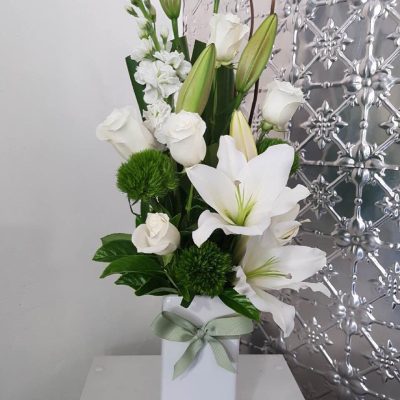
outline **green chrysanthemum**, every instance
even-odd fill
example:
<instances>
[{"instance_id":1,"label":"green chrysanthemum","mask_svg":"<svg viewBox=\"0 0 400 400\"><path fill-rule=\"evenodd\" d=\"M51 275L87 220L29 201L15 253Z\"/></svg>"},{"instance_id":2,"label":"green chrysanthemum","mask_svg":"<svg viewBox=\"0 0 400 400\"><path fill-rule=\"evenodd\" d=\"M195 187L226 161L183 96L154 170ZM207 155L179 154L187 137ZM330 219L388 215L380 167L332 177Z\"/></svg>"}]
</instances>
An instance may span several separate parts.
<instances>
[{"instance_id":1,"label":"green chrysanthemum","mask_svg":"<svg viewBox=\"0 0 400 400\"><path fill-rule=\"evenodd\" d=\"M271 146L277 145L280 144L288 144L288 142L278 138L263 138L262 141L257 144L258 155L264 152ZM293 164L289 175L293 175L299 170L300 166L300 158L298 152L295 152Z\"/></svg>"},{"instance_id":2,"label":"green chrysanthemum","mask_svg":"<svg viewBox=\"0 0 400 400\"><path fill-rule=\"evenodd\" d=\"M117 174L117 185L120 190L128 195L129 199L136 200L148 201L157 197L162 198L169 192L177 188L178 184L178 180L176 170L174 165L170 158L162 153L156 150L149 149L132 155L129 160L120 167Z\"/></svg>"},{"instance_id":3,"label":"green chrysanthemum","mask_svg":"<svg viewBox=\"0 0 400 400\"><path fill-rule=\"evenodd\" d=\"M204 295L213 297L222 293L227 282L229 273L232 272L232 257L227 253L222 252L216 244L212 242L207 242L200 247L193 246L187 249L183 250L177 258L174 272L179 286L181 286L193 295Z\"/></svg>"}]
</instances>

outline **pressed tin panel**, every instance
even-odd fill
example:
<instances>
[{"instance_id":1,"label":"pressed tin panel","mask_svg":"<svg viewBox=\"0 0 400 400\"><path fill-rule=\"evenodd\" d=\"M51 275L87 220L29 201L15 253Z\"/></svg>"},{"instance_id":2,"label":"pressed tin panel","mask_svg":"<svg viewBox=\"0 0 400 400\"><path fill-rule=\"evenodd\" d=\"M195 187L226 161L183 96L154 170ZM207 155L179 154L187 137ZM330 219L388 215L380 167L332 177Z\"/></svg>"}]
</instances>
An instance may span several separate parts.
<instances>
[{"instance_id":1,"label":"pressed tin panel","mask_svg":"<svg viewBox=\"0 0 400 400\"><path fill-rule=\"evenodd\" d=\"M400 399L400 208L400 6L397 0L278 0L279 34L272 59L260 82L260 101L266 83L273 77L289 80L305 92L307 103L297 113L289 130L284 136L301 152L303 166L292 182L306 184L312 195L305 201L299 219L311 221L305 224L297 240L299 244L317 246L327 251L329 264L312 280L324 282L331 292L331 298L307 290L299 293L288 290L281 293L281 298L297 307L296 326L292 335L284 340L267 313L252 336L243 340L243 351L255 352L283 353L307 399ZM186 0L184 26L191 42L196 38L207 41L213 1L208 0ZM221 10L239 13L244 21L250 25L249 0L221 0ZM256 27L269 9L269 1L254 0ZM250 109L253 93L248 96L246 107ZM254 127L258 126L259 110L257 106Z\"/></svg>"}]
</instances>

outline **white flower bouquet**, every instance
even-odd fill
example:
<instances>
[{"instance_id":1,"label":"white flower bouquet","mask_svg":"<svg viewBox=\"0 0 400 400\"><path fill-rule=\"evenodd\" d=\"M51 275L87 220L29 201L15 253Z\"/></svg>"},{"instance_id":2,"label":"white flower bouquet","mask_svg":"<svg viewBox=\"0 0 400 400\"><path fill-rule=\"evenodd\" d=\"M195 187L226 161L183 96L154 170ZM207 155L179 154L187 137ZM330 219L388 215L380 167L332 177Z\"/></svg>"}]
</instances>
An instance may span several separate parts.
<instances>
[{"instance_id":1,"label":"white flower bouquet","mask_svg":"<svg viewBox=\"0 0 400 400\"><path fill-rule=\"evenodd\" d=\"M137 295L175 295L180 297L182 307L189 307L195 296L217 297L235 313L250 320L260 320L260 312L269 312L286 337L294 328L295 307L278 299L277 291L284 288L296 290L307 288L329 294L323 284L304 282L326 264L325 253L318 249L291 244L302 224L296 220L300 208L298 204L310 194L302 184L290 189L288 180L299 168L299 157L291 145L268 135L271 130L283 130L303 100L302 91L286 82L275 81L270 84L262 110L263 122L253 134L250 121L241 110L242 102L259 79L270 58L277 29L277 17L273 10L254 33L236 16L218 13L219 0L215 2L214 16L210 20L210 43L195 42L193 50L189 51L186 39L178 34L178 20L181 10L181 0L160 0L161 6L171 21L174 38L170 41L168 30L157 31L155 9L150 0L132 0L127 10L136 20L141 42L126 61L138 104L114 111L97 129L97 138L110 142L125 160L117 172L117 187L127 195L136 224L133 234L112 234L104 237L93 260L109 263L101 276L119 275L116 285L129 285ZM170 315L164 314L155 321L157 333L170 323L181 324Z\"/></svg>"}]
</instances>

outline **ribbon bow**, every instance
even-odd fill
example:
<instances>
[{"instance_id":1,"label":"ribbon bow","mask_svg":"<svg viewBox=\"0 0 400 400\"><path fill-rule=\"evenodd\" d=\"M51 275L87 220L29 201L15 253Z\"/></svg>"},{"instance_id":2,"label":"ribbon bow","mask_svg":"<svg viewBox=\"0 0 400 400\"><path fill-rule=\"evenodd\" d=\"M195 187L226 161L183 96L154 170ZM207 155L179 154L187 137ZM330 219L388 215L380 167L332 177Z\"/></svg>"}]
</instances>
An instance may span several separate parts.
<instances>
[{"instance_id":1,"label":"ribbon bow","mask_svg":"<svg viewBox=\"0 0 400 400\"><path fill-rule=\"evenodd\" d=\"M208 342L212 350L217 363L221 367L235 373L235 369L224 346L220 340L234 338L253 332L253 324L251 320L243 316L237 315L233 315L217 318L210 321L199 327L186 319L174 313L165 311L156 317L152 324L153 332L159 337L166 340L180 342L190 342L187 348L175 365L173 379L184 373L195 360L198 354Z\"/></svg>"}]
</instances>

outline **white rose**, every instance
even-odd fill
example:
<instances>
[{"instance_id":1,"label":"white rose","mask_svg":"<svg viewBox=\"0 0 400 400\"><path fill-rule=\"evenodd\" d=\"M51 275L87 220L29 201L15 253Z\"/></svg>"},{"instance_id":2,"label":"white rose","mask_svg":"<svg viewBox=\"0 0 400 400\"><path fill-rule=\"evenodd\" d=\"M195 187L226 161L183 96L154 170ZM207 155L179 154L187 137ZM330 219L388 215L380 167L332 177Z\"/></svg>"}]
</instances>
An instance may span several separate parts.
<instances>
[{"instance_id":1,"label":"white rose","mask_svg":"<svg viewBox=\"0 0 400 400\"><path fill-rule=\"evenodd\" d=\"M145 58L150 55L153 51L153 43L150 39L146 38L145 38L140 41L138 45L133 51L131 55L131 57L134 61L139 62L140 62Z\"/></svg>"},{"instance_id":2,"label":"white rose","mask_svg":"<svg viewBox=\"0 0 400 400\"><path fill-rule=\"evenodd\" d=\"M214 14L210 21L211 35L208 44L214 43L216 47L217 57L217 65L230 65L239 51L242 43L249 31L249 27L241 23L238 16L231 14L224 15L222 14Z\"/></svg>"},{"instance_id":3,"label":"white rose","mask_svg":"<svg viewBox=\"0 0 400 400\"><path fill-rule=\"evenodd\" d=\"M147 149L156 147L156 142L154 137L144 124L137 104L134 106L128 106L121 109L115 109L97 128L96 135L99 140L110 142L122 157L127 160L134 153Z\"/></svg>"},{"instance_id":4,"label":"white rose","mask_svg":"<svg viewBox=\"0 0 400 400\"><path fill-rule=\"evenodd\" d=\"M190 167L199 163L205 158L206 152L206 144L204 138L204 134L206 130L206 124L198 114L184 111L179 112L181 113L171 115L162 130L156 136L160 143L167 144L173 159L185 167Z\"/></svg>"},{"instance_id":5,"label":"white rose","mask_svg":"<svg viewBox=\"0 0 400 400\"><path fill-rule=\"evenodd\" d=\"M275 80L267 86L267 93L262 108L262 115L264 120L274 128L279 130L283 130L294 114L299 106L304 103L304 98L301 89L295 87L288 82L284 82Z\"/></svg>"},{"instance_id":6,"label":"white rose","mask_svg":"<svg viewBox=\"0 0 400 400\"><path fill-rule=\"evenodd\" d=\"M180 234L178 230L174 225L170 223L168 215L161 213L149 213L146 219L146 223L138 226L135 230L132 236L132 241L138 252L141 253L163 255L171 254L176 250L180 243Z\"/></svg>"},{"instance_id":7,"label":"white rose","mask_svg":"<svg viewBox=\"0 0 400 400\"><path fill-rule=\"evenodd\" d=\"M145 59L139 64L134 77L139 84L146 85L144 92L144 101L148 104L152 104L159 100L166 99L171 95L179 91L182 84L173 67L161 61L151 61Z\"/></svg>"}]
</instances>

